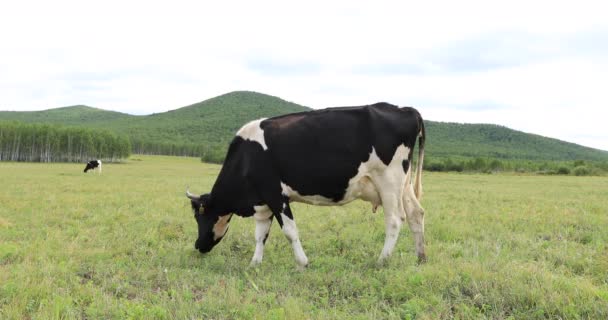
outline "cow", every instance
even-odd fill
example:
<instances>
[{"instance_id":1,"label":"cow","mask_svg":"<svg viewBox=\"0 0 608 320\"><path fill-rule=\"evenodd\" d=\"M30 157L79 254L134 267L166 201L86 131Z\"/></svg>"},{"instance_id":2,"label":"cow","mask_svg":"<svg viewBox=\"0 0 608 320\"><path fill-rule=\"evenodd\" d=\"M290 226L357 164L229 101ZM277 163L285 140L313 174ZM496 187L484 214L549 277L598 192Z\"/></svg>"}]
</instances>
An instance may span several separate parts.
<instances>
[{"instance_id":1,"label":"cow","mask_svg":"<svg viewBox=\"0 0 608 320\"><path fill-rule=\"evenodd\" d=\"M85 173L89 170L95 170L97 169L99 174L101 174L102 168L102 164L101 160L90 160L86 165L84 172Z\"/></svg>"},{"instance_id":2,"label":"cow","mask_svg":"<svg viewBox=\"0 0 608 320\"><path fill-rule=\"evenodd\" d=\"M364 106L331 108L290 114L249 122L240 129L230 144L221 170L210 192L199 196L187 191L198 227L198 237L194 246L202 253L209 252L225 235L233 215L254 218L256 247L250 265L255 266L262 262L264 247L273 219L277 220L283 232L292 245L298 270L308 266L308 259L302 247L290 203L294 201L315 205L338 206L359 199L370 202L374 209L380 205L384 207L385 243L377 262L382 265L392 253L402 225L406 219L413 234L418 261L425 262L424 233L424 211L419 202L422 194L421 178L424 154L425 129L420 113L412 107L401 107L382 102ZM419 150L415 180L412 185L412 157L417 138Z\"/></svg>"}]
</instances>

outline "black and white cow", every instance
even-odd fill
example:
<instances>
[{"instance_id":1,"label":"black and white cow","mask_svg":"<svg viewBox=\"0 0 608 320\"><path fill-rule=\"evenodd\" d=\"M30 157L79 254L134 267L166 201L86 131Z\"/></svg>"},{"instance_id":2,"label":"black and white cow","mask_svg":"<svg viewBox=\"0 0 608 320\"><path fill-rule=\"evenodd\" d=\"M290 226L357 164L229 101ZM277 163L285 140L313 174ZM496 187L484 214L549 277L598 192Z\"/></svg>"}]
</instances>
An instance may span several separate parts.
<instances>
[{"instance_id":1,"label":"black and white cow","mask_svg":"<svg viewBox=\"0 0 608 320\"><path fill-rule=\"evenodd\" d=\"M84 170L85 174L88 170L95 170L97 169L99 174L101 174L102 168L102 164L101 160L92 160L87 163L85 168Z\"/></svg>"},{"instance_id":2,"label":"black and white cow","mask_svg":"<svg viewBox=\"0 0 608 320\"><path fill-rule=\"evenodd\" d=\"M210 193L199 196L186 192L191 202L198 228L198 237L194 247L204 253L209 251L225 236L231 216L254 217L256 224L255 234L256 246L251 264L256 265L262 261L264 247L273 218L277 220L287 238L291 242L299 269L304 267L309 263L300 242L296 225L290 206L291 200L316 205L342 205L359 198L372 203L374 210L379 204L384 207L386 233L384 246L379 258L380 263L390 256L396 243L402 223L407 221L414 236L417 255L420 262L426 261L424 245L424 211L419 202L421 195L421 176L424 153L425 132L422 117L416 109L409 107L400 108L384 102L366 106L332 108L292 114L252 121L241 128L231 143L223 166ZM420 145L415 181L412 186L412 157L417 137Z\"/></svg>"}]
</instances>

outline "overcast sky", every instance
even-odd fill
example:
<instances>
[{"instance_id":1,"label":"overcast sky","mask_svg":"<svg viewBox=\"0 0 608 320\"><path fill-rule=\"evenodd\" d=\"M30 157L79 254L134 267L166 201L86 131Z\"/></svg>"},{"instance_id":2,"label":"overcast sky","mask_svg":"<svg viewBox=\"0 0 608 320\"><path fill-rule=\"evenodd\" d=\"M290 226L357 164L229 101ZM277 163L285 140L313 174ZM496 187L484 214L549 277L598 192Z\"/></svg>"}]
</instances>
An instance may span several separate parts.
<instances>
[{"instance_id":1,"label":"overcast sky","mask_svg":"<svg viewBox=\"0 0 608 320\"><path fill-rule=\"evenodd\" d=\"M328 1L164 1L3 1L0 5L0 110L40 110L79 104L134 114L147 114L175 109L235 90L250 90L268 94L314 108L367 104L381 101L416 107L426 119L439 121L500 124L515 129L608 150L608 1L602 1Z\"/></svg>"}]
</instances>

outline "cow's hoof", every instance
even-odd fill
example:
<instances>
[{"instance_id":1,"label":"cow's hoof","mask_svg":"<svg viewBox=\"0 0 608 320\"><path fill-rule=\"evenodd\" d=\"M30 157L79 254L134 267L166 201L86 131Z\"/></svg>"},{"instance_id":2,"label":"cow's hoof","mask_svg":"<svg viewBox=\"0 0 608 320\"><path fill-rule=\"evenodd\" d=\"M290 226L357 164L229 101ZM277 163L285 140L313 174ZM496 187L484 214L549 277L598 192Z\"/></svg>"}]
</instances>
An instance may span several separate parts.
<instances>
[{"instance_id":1,"label":"cow's hoof","mask_svg":"<svg viewBox=\"0 0 608 320\"><path fill-rule=\"evenodd\" d=\"M376 267L381 268L383 268L387 266L389 261L388 257L382 257L378 259L376 263Z\"/></svg>"},{"instance_id":2,"label":"cow's hoof","mask_svg":"<svg viewBox=\"0 0 608 320\"><path fill-rule=\"evenodd\" d=\"M427 258L425 253L420 253L422 254L418 254L418 264L425 264L427 262Z\"/></svg>"},{"instance_id":3,"label":"cow's hoof","mask_svg":"<svg viewBox=\"0 0 608 320\"><path fill-rule=\"evenodd\" d=\"M300 272L302 272L306 270L308 268L309 264L310 263L307 263L303 265L299 265L299 263L296 267L296 270Z\"/></svg>"},{"instance_id":4,"label":"cow's hoof","mask_svg":"<svg viewBox=\"0 0 608 320\"><path fill-rule=\"evenodd\" d=\"M261 261L251 261L249 265L250 268L257 268L261 265Z\"/></svg>"}]
</instances>

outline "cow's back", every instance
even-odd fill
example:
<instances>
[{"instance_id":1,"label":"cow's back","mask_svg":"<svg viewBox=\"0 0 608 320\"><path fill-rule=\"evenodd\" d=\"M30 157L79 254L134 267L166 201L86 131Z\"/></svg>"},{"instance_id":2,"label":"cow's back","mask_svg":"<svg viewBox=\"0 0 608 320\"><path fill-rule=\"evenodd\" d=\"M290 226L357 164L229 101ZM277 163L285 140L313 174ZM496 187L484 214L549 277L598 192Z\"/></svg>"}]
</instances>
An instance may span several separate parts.
<instances>
[{"instance_id":1,"label":"cow's back","mask_svg":"<svg viewBox=\"0 0 608 320\"><path fill-rule=\"evenodd\" d=\"M390 162L398 146L404 144L412 150L419 130L417 123L417 113L415 109L409 108L402 109L386 103L381 103L369 106L334 108L288 115L267 119L261 122L259 126L263 129L268 154L283 183L295 189L302 195L321 195L335 201L341 200L348 185L349 179L357 175L360 164L369 160L372 150L386 165Z\"/></svg>"}]
</instances>

